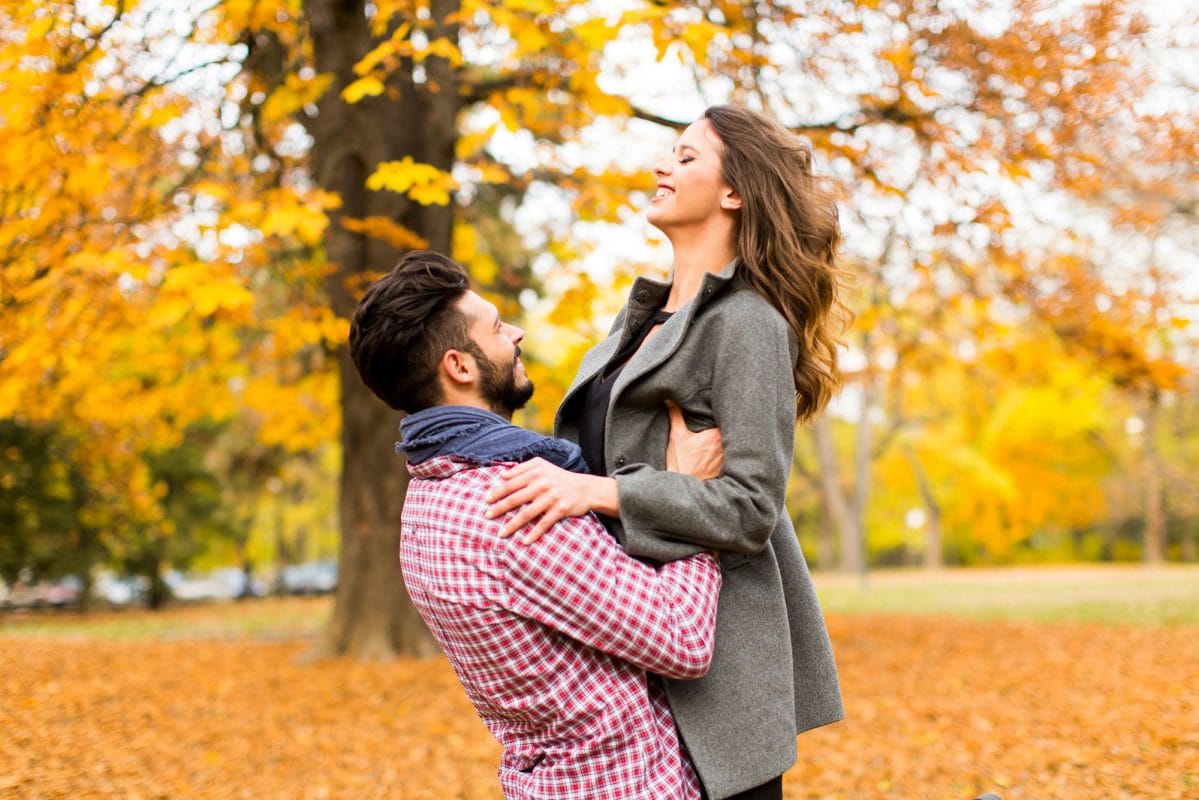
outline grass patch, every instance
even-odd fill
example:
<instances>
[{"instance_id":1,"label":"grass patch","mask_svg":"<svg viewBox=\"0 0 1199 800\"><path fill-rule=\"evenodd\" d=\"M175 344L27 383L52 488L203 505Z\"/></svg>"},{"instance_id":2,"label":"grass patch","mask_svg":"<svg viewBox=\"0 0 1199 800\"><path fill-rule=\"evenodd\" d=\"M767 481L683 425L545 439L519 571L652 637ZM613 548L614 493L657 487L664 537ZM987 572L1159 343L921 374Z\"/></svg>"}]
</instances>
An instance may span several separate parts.
<instances>
[{"instance_id":1,"label":"grass patch","mask_svg":"<svg viewBox=\"0 0 1199 800\"><path fill-rule=\"evenodd\" d=\"M1199 566L1082 565L983 569L949 569L936 572L913 570L879 570L862 577L819 573L815 575L817 591L825 612L942 615L979 619L1155 625L1199 625Z\"/></svg>"},{"instance_id":2,"label":"grass patch","mask_svg":"<svg viewBox=\"0 0 1199 800\"><path fill-rule=\"evenodd\" d=\"M332 597L311 598L271 598L168 607L159 611L136 609L88 613L12 613L0 615L0 638L91 638L124 641L194 639L233 639L247 637L262 639L284 639L305 638L317 636L332 610Z\"/></svg>"},{"instance_id":3,"label":"grass patch","mask_svg":"<svg viewBox=\"0 0 1199 800\"><path fill-rule=\"evenodd\" d=\"M1103 566L1086 565L1065 567L1028 567L989 569L948 569L933 573L912 569L874 570L865 578L818 572L814 578L823 609L830 614L898 614L950 616L970 619L1153 625L1199 625L1199 566L1142 567L1137 565ZM247 638L263 640L305 639L317 636L332 612L332 597L275 598L171 607L155 612L139 609L87 613L0 613L0 638L100 639L122 641L217 640Z\"/></svg>"}]
</instances>

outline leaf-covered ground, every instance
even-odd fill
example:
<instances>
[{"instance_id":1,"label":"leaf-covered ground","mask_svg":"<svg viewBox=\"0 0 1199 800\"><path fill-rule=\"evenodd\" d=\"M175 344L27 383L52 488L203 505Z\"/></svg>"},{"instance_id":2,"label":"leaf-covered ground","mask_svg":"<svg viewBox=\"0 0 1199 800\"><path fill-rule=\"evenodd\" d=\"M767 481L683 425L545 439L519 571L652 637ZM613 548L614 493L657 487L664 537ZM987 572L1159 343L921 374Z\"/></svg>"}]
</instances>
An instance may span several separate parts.
<instances>
[{"instance_id":1,"label":"leaf-covered ground","mask_svg":"<svg viewBox=\"0 0 1199 800\"><path fill-rule=\"evenodd\" d=\"M494 773L499 749L475 716L445 661L356 664L341 660L303 664L307 640L252 630L231 638L0 636L0 797L397 798L401 799L500 798ZM829 620L843 681L848 720L801 737L799 763L784 777L787 798L970 798L987 789L1009 800L1145 798L1199 798L1199 628L966 621L942 617L832 615Z\"/></svg>"}]
</instances>

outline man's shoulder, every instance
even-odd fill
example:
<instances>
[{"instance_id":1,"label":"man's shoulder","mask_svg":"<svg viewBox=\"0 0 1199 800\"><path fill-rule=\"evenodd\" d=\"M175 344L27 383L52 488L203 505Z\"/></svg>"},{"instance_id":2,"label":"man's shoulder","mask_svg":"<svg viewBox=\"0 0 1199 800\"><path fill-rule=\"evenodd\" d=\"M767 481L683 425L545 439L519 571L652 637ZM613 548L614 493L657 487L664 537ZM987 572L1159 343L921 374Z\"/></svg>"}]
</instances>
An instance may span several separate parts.
<instances>
[{"instance_id":1,"label":"man's shoulder","mask_svg":"<svg viewBox=\"0 0 1199 800\"><path fill-rule=\"evenodd\" d=\"M483 465L467 465L459 462L457 468L444 470L444 477L414 476L410 481L403 511L404 524L430 524L450 525L465 529L474 534L495 533L495 541L516 544L517 536L500 539L498 533L504 521L516 513L515 509L499 519L489 520L484 516L490 504L487 499L489 493L500 485L503 473L515 465L507 462ZM555 536L573 538L597 535L610 538L608 531L594 514L589 513L580 517L569 517L559 521L539 541ZM517 545L525 550L529 546Z\"/></svg>"},{"instance_id":2,"label":"man's shoulder","mask_svg":"<svg viewBox=\"0 0 1199 800\"><path fill-rule=\"evenodd\" d=\"M476 465L450 459L437 459L440 463L423 463L419 473L413 474L409 482L404 507L406 513L410 507L432 506L437 507L455 506L465 511L477 510L480 515L486 510L488 493L502 482L501 474L513 465L506 463Z\"/></svg>"}]
</instances>

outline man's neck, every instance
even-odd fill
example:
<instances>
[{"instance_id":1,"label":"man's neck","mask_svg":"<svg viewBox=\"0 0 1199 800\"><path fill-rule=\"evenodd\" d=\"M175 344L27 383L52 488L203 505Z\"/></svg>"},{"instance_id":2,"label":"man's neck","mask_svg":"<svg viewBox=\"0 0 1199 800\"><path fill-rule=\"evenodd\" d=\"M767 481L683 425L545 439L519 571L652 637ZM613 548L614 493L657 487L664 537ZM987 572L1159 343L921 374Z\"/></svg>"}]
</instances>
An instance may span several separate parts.
<instances>
[{"instance_id":1,"label":"man's neck","mask_svg":"<svg viewBox=\"0 0 1199 800\"><path fill-rule=\"evenodd\" d=\"M485 402L474 393L469 393L447 387L443 386L443 396L446 400L438 405L450 405L477 408L498 415L511 423L512 412L507 412L494 408Z\"/></svg>"}]
</instances>

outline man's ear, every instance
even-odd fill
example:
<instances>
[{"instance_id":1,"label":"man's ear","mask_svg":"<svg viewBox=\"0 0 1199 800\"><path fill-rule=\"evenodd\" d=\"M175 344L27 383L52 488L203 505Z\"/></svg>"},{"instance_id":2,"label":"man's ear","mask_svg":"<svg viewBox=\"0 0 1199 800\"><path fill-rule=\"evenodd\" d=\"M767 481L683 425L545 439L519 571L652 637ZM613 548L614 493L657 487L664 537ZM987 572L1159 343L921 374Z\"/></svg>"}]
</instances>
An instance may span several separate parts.
<instances>
[{"instance_id":1,"label":"man's ear","mask_svg":"<svg viewBox=\"0 0 1199 800\"><path fill-rule=\"evenodd\" d=\"M443 355L440 362L441 371L452 384L469 384L475 381L477 370L477 365L473 356L466 352L453 349L448 349Z\"/></svg>"},{"instance_id":2,"label":"man's ear","mask_svg":"<svg viewBox=\"0 0 1199 800\"><path fill-rule=\"evenodd\" d=\"M722 196L720 202L720 207L725 210L734 211L740 210L742 206L742 200L739 193L736 189L729 187Z\"/></svg>"}]
</instances>

